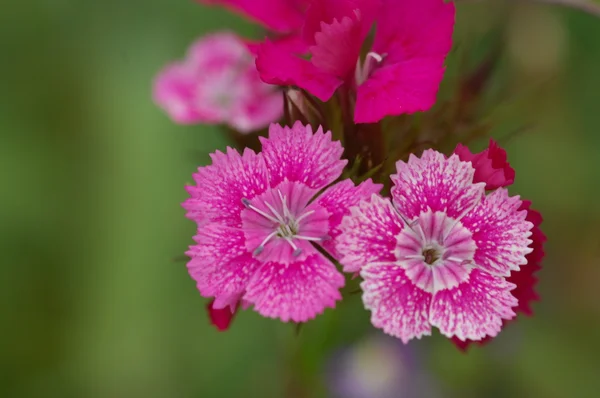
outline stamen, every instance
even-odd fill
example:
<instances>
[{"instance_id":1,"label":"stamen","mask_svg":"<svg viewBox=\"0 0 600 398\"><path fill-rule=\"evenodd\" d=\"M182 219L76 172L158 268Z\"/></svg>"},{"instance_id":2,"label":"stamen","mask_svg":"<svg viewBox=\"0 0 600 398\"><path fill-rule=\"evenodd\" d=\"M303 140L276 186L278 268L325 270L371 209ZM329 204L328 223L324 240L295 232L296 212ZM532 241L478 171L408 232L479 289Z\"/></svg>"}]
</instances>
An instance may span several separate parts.
<instances>
[{"instance_id":1,"label":"stamen","mask_svg":"<svg viewBox=\"0 0 600 398\"><path fill-rule=\"evenodd\" d=\"M383 54L383 56L377 53L373 52L368 52L366 56L366 58L370 57L374 59L379 63L380 63L383 61L385 54Z\"/></svg>"},{"instance_id":2,"label":"stamen","mask_svg":"<svg viewBox=\"0 0 600 398\"><path fill-rule=\"evenodd\" d=\"M275 223L280 223L280 220L279 220L268 214L259 209L251 204L249 200L243 197L242 202L245 207L250 209L256 212L271 221ZM269 206L268 203L265 202L266 205Z\"/></svg>"},{"instance_id":3,"label":"stamen","mask_svg":"<svg viewBox=\"0 0 600 398\"><path fill-rule=\"evenodd\" d=\"M288 208L287 203L286 197L282 195L281 191L279 189L278 192L280 198L282 202L283 208L284 217L288 219L288 220L292 218L291 215L291 213Z\"/></svg>"},{"instance_id":4,"label":"stamen","mask_svg":"<svg viewBox=\"0 0 600 398\"><path fill-rule=\"evenodd\" d=\"M273 206L269 203L265 201L265 204L274 215L277 219L278 222L282 224L285 224L285 221Z\"/></svg>"},{"instance_id":5,"label":"stamen","mask_svg":"<svg viewBox=\"0 0 600 398\"><path fill-rule=\"evenodd\" d=\"M299 235L295 235L294 238L301 239L301 240L314 241L319 242L317 241L322 241L325 239L317 237L312 237Z\"/></svg>"},{"instance_id":6,"label":"stamen","mask_svg":"<svg viewBox=\"0 0 600 398\"><path fill-rule=\"evenodd\" d=\"M260 254L264 250L265 246L268 242L270 240L275 236L277 235L278 231L276 230L267 236L259 246L255 249L253 253L255 256Z\"/></svg>"},{"instance_id":7,"label":"stamen","mask_svg":"<svg viewBox=\"0 0 600 398\"><path fill-rule=\"evenodd\" d=\"M294 250L295 251L291 254L295 257L297 257L301 254L302 250L303 249L299 248L296 246L291 238L285 238L285 239L290 245Z\"/></svg>"},{"instance_id":8,"label":"stamen","mask_svg":"<svg viewBox=\"0 0 600 398\"><path fill-rule=\"evenodd\" d=\"M301 221L303 219L307 217L315 212L314 210L310 210L310 211L304 213L295 220L296 222L297 223Z\"/></svg>"}]
</instances>

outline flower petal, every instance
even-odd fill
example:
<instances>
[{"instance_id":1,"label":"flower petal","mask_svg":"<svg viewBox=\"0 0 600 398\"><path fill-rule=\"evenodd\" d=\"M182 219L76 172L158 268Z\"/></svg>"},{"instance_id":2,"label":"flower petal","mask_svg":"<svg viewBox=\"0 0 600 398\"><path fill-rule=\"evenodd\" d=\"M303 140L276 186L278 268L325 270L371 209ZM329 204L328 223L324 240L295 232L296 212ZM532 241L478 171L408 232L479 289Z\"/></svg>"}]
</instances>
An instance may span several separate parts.
<instances>
[{"instance_id":1,"label":"flower petal","mask_svg":"<svg viewBox=\"0 0 600 398\"><path fill-rule=\"evenodd\" d=\"M396 115L428 110L435 102L437 92L444 73L444 60L451 47L454 22L454 4L439 0L400 1L392 0L383 0L383 6L377 20L377 28L372 51L382 57L374 72L358 89L355 114L355 123L377 122L387 115Z\"/></svg>"},{"instance_id":2,"label":"flower petal","mask_svg":"<svg viewBox=\"0 0 600 398\"><path fill-rule=\"evenodd\" d=\"M377 53L386 55L385 64L392 64L418 58L434 58L442 61L450 50L452 45L452 37L455 18L455 7L453 3L442 0L414 0L410 1L382 0L383 5L377 20L377 27L373 49Z\"/></svg>"},{"instance_id":3,"label":"flower petal","mask_svg":"<svg viewBox=\"0 0 600 398\"><path fill-rule=\"evenodd\" d=\"M327 307L334 308L336 301L341 299L340 289L344 284L344 278L330 261L319 253L315 253L303 261L286 264L282 264L275 262L268 262L263 264L249 283L244 299L254 304L255 310L265 317L278 318L283 321L304 322L313 318Z\"/></svg>"},{"instance_id":4,"label":"flower petal","mask_svg":"<svg viewBox=\"0 0 600 398\"><path fill-rule=\"evenodd\" d=\"M470 152L469 148L459 143L454 151L462 161L470 161L475 169L474 182L482 182L486 183L486 189L491 190L510 185L514 182L515 174L514 170L507 161L507 155L504 149L499 147L495 141L490 140L489 147L480 153L474 154Z\"/></svg>"},{"instance_id":5,"label":"flower petal","mask_svg":"<svg viewBox=\"0 0 600 398\"><path fill-rule=\"evenodd\" d=\"M375 20L380 4L380 0L323 0L312 2L307 10L306 20L303 30L304 41L310 45L311 61L319 69L334 75L349 83L353 77L357 62L359 59L361 47Z\"/></svg>"},{"instance_id":6,"label":"flower petal","mask_svg":"<svg viewBox=\"0 0 600 398\"><path fill-rule=\"evenodd\" d=\"M394 263L374 263L366 266L361 270L361 275L365 280L360 284L363 291L363 301L366 308L371 311L371 322L376 327L382 329L385 333L399 338L406 344L410 339L432 334L429 322L429 309L432 295L418 288L410 281L401 267Z\"/></svg>"},{"instance_id":7,"label":"flower petal","mask_svg":"<svg viewBox=\"0 0 600 398\"><path fill-rule=\"evenodd\" d=\"M272 42L268 39L258 47L257 51L256 66L262 80L266 83L285 86L296 86L304 89L323 101L329 100L335 91L343 82L334 75L323 71L319 69L308 60L300 58L301 53L297 52L301 46L297 43L281 42Z\"/></svg>"},{"instance_id":8,"label":"flower petal","mask_svg":"<svg viewBox=\"0 0 600 398\"><path fill-rule=\"evenodd\" d=\"M435 102L438 89L444 73L443 59L427 58L414 59L376 69L370 77L362 84L358 88L354 120L357 123L371 123L380 121L384 116L393 115L408 114L428 110Z\"/></svg>"},{"instance_id":9,"label":"flower petal","mask_svg":"<svg viewBox=\"0 0 600 398\"><path fill-rule=\"evenodd\" d=\"M215 308L214 305L215 300L213 298L207 305L207 310L211 324L220 331L224 331L228 330L233 319L237 312L237 304L232 308L231 306L227 306L223 308Z\"/></svg>"},{"instance_id":10,"label":"flower petal","mask_svg":"<svg viewBox=\"0 0 600 398\"><path fill-rule=\"evenodd\" d=\"M546 237L539 227L542 222L542 217L539 212L530 208L531 201L523 201L519 210L526 210L527 214L526 221L533 223L532 234L529 239L533 242L529 246L533 251L526 255L527 264L521 267L519 271L513 271L507 279L509 282L513 283L517 286L512 292L513 296L520 302L515 309L516 312L521 312L529 316L533 314L531 307L531 303L539 300L539 296L535 289L538 279L535 274L541 269L541 262L544 256L544 244Z\"/></svg>"},{"instance_id":11,"label":"flower petal","mask_svg":"<svg viewBox=\"0 0 600 398\"><path fill-rule=\"evenodd\" d=\"M296 122L292 128L279 126L274 124L269 127L269 138L260 137L263 150L262 151L270 176L270 183L272 188L284 180L301 182L311 188L320 189L336 180L341 174L347 160L341 160L343 149L339 141L331 141L331 132L324 133L321 127L313 134L311 125L303 126L301 122Z\"/></svg>"},{"instance_id":12,"label":"flower petal","mask_svg":"<svg viewBox=\"0 0 600 398\"><path fill-rule=\"evenodd\" d=\"M496 336L501 329L503 320L514 318L515 314L512 308L517 305L517 300L512 296L510 291L515 286L502 278L488 274L480 270L473 269L467 280L455 288L437 292L434 296L431 304L430 321L433 326L437 326L442 334L450 338L454 336L461 340L480 340L487 336Z\"/></svg>"},{"instance_id":13,"label":"flower petal","mask_svg":"<svg viewBox=\"0 0 600 398\"><path fill-rule=\"evenodd\" d=\"M397 174L390 176L394 184L391 191L395 207L406 217L411 220L430 208L433 212L443 211L450 217L458 219L483 199L484 195L484 183L473 184L474 170L470 163L460 161L457 155L453 155L448 159L442 154L433 150L425 150L420 159L411 154L407 163L400 161L396 162Z\"/></svg>"},{"instance_id":14,"label":"flower petal","mask_svg":"<svg viewBox=\"0 0 600 398\"><path fill-rule=\"evenodd\" d=\"M526 221L527 211L518 211L522 203L519 197L509 197L508 192L505 188L500 188L490 194L461 220L462 224L473 233L473 239L477 246L474 258L475 264L481 269L492 274L502 276L509 276L511 271L519 270L519 266L527 264L526 255L533 250L528 247L531 242L529 238L533 224Z\"/></svg>"},{"instance_id":15,"label":"flower petal","mask_svg":"<svg viewBox=\"0 0 600 398\"><path fill-rule=\"evenodd\" d=\"M229 305L235 305L239 300L241 294L245 291L247 283L258 268L259 264L246 249L244 245L244 236L241 230L214 223L199 228L198 233L194 238L197 243L186 253L191 259L187 265L190 275L196 282L201 295L205 297L215 297L218 309Z\"/></svg>"},{"instance_id":16,"label":"flower petal","mask_svg":"<svg viewBox=\"0 0 600 398\"><path fill-rule=\"evenodd\" d=\"M362 200L359 205L350 209L351 215L344 217L340 227L342 233L338 236L336 249L341 257L340 262L344 268L344 272L356 272L369 263L374 262L391 262L396 260L395 251L397 243L397 237L403 227L403 222L388 199L382 198L374 193L368 201Z\"/></svg>"},{"instance_id":17,"label":"flower petal","mask_svg":"<svg viewBox=\"0 0 600 398\"><path fill-rule=\"evenodd\" d=\"M539 300L539 294L534 290L538 280L535 273L541 269L541 261L544 256L543 244L546 240L546 237L539 227L542 222L542 217L539 212L530 208L531 202L524 199L519 210L527 210L527 215L526 220L533 224L530 247L534 250L526 256L528 264L524 266L518 271L513 271L510 276L505 280L517 286L510 292L518 301L518 305L512 309L517 313L522 313L529 316L534 315L531 306L532 302ZM473 341L468 339L463 341L453 336L452 341L461 351L466 351ZM491 337L487 337L482 340L475 342L481 345L490 341ZM511 321L503 320L504 324Z\"/></svg>"},{"instance_id":18,"label":"flower petal","mask_svg":"<svg viewBox=\"0 0 600 398\"><path fill-rule=\"evenodd\" d=\"M329 235L330 239L321 244L333 257L337 259L341 258L341 254L335 248L338 237L342 231L340 227L344 216L350 215L350 207L356 205L362 200L366 200L370 198L372 194L377 194L382 189L383 185L373 183L371 179L366 180L356 187L349 178L330 187L321 195L315 201L330 212L329 223Z\"/></svg>"},{"instance_id":19,"label":"flower petal","mask_svg":"<svg viewBox=\"0 0 600 398\"><path fill-rule=\"evenodd\" d=\"M193 175L196 185L185 187L191 196L182 205L187 211L187 217L201 225L207 222L220 222L233 227L241 227L241 213L244 208L242 199L251 199L265 191L268 186L267 171L263 158L249 149L245 149L243 155L231 148L227 148L226 154L218 151L210 155L213 161L212 165L199 168L197 173Z\"/></svg>"},{"instance_id":20,"label":"flower petal","mask_svg":"<svg viewBox=\"0 0 600 398\"><path fill-rule=\"evenodd\" d=\"M322 0L311 2L307 9L305 21L302 32L304 41L310 45L316 44L315 35L322 30L322 24L330 25L336 18L339 22L346 17L359 20L362 26L362 34L363 39L369 31L374 21L381 6L381 0ZM363 44L361 39L359 45Z\"/></svg>"}]
</instances>

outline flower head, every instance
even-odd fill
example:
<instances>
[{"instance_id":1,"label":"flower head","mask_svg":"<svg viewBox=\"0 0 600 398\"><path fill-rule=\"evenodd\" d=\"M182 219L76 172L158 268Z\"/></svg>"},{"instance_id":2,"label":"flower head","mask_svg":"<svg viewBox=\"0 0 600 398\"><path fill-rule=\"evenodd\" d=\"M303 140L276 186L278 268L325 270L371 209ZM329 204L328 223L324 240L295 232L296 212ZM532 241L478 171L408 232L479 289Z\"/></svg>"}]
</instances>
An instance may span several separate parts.
<instances>
[{"instance_id":1,"label":"flower head","mask_svg":"<svg viewBox=\"0 0 600 398\"><path fill-rule=\"evenodd\" d=\"M183 205L188 211L187 216L198 224L198 233L194 238L197 244L190 247L188 269L202 295L215 298L214 308L221 308L241 302L252 306L262 315L287 321L302 322L312 318L341 298L339 289L345 281L332 262L314 246L320 246L336 258L335 244L339 234L339 224L351 206L381 189L380 185L374 184L369 180L356 187L349 179L331 185L340 175L346 163L341 157L343 150L339 142L331 141L331 133L324 133L321 128L316 132L298 122L291 128L271 125L268 138L261 138L263 151L258 154L246 149L242 155L230 148L226 153L217 152L212 155L213 164L199 169L194 178L196 185L187 188L191 196Z\"/></svg>"},{"instance_id":2,"label":"flower head","mask_svg":"<svg viewBox=\"0 0 600 398\"><path fill-rule=\"evenodd\" d=\"M462 340L480 340L488 336L494 336L500 331L503 319L510 319L516 315L512 308L519 304L510 291L516 287L505 278L527 264L526 255L532 251L529 247L532 224L526 220L527 212L520 210L522 203L518 197L510 197L505 189L499 189L485 196L485 183L474 183L475 170L469 162L461 161L456 154L448 158L433 150L426 150L420 159L412 155L406 163L401 161L397 162L397 174L393 175L392 202L375 195L351 209L351 216L344 218L337 248L342 255L341 262L347 272L359 271L364 280L361 285L365 307L372 311L372 324L405 341L431 334L431 326L438 327L442 334Z\"/></svg>"},{"instance_id":3,"label":"flower head","mask_svg":"<svg viewBox=\"0 0 600 398\"><path fill-rule=\"evenodd\" d=\"M324 0L311 2L306 12L302 36L295 41L265 42L258 51L257 67L263 80L273 84L298 86L308 91L323 101L327 101L340 86L345 85L347 89L356 90L356 103L354 119L357 123L377 122L387 115L395 115L426 110L433 105L444 70L444 60L450 49L454 22L454 5L440 0ZM365 59L360 59L361 49L372 26L376 21L377 27L373 44Z\"/></svg>"},{"instance_id":4,"label":"flower head","mask_svg":"<svg viewBox=\"0 0 600 398\"><path fill-rule=\"evenodd\" d=\"M222 32L205 36L192 45L185 60L168 66L157 76L154 87L154 99L170 116L175 122L184 124L199 123L226 123L236 130L246 133L263 128L278 120L283 114L283 95L277 87L263 83L260 79L254 65L254 58L246 43L232 33Z\"/></svg>"}]
</instances>

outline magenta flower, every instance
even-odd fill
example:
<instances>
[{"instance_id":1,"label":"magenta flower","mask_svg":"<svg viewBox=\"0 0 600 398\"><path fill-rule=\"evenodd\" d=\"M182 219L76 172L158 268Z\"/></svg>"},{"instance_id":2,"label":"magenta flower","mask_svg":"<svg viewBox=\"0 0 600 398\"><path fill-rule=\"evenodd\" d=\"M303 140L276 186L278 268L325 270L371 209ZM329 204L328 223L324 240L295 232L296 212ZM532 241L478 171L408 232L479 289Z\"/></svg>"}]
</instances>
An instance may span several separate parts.
<instances>
[{"instance_id":1,"label":"magenta flower","mask_svg":"<svg viewBox=\"0 0 600 398\"><path fill-rule=\"evenodd\" d=\"M347 272L359 271L364 280L361 285L365 307L372 311L371 320L373 325L406 342L413 338L431 334L431 326L437 327L443 335L460 339L480 340L487 336L495 336L500 331L503 319L512 319L515 315L513 309L518 303L510 292L516 286L506 280L510 273L527 264L526 255L532 251L529 247L532 224L526 220L527 212L519 210L523 204L518 197L510 197L503 187L485 196L485 184L473 182L475 171L469 162L461 161L456 154L448 158L433 150L426 150L420 159L412 155L407 163L401 161L397 163L397 174L393 175L392 202L375 195L351 209L351 216L346 217L342 223L337 249L343 256L341 262Z\"/></svg>"},{"instance_id":2,"label":"magenta flower","mask_svg":"<svg viewBox=\"0 0 600 398\"><path fill-rule=\"evenodd\" d=\"M272 42L268 40L259 48L256 63L262 79L271 84L299 86L326 102L340 86L344 85L346 90L356 91L356 102L354 118L356 123L376 122L388 115L396 115L427 110L433 105L444 70L444 60L451 47L454 22L454 5L440 0L323 0L310 3L306 12L302 37L294 40ZM374 22L377 26L373 44L365 59L361 61L360 56L363 44Z\"/></svg>"},{"instance_id":3,"label":"magenta flower","mask_svg":"<svg viewBox=\"0 0 600 398\"><path fill-rule=\"evenodd\" d=\"M298 31L301 27L304 20L304 12L310 0L197 0L201 3L212 5L220 5L245 15L258 22L270 30L279 33L292 33Z\"/></svg>"},{"instance_id":4,"label":"magenta flower","mask_svg":"<svg viewBox=\"0 0 600 398\"><path fill-rule=\"evenodd\" d=\"M154 87L154 101L163 108L175 122L185 124L202 123L211 124L226 123L238 131L246 133L263 128L278 120L283 115L283 95L277 87L266 84L260 80L254 64L254 58L246 43L232 33L222 32L205 36L192 45L185 60L168 66L157 76Z\"/></svg>"},{"instance_id":5,"label":"magenta flower","mask_svg":"<svg viewBox=\"0 0 600 398\"><path fill-rule=\"evenodd\" d=\"M480 153L472 154L468 147L461 144L458 144L454 151L462 161L470 161L475 169L474 182L486 182L486 190L492 190L501 187L505 187L514 183L515 174L514 170L507 161L507 154L505 150L497 145L495 141L490 139L489 147Z\"/></svg>"},{"instance_id":6,"label":"magenta flower","mask_svg":"<svg viewBox=\"0 0 600 398\"><path fill-rule=\"evenodd\" d=\"M356 187L349 179L330 186L340 175L347 161L341 159L343 150L339 142L332 141L330 132L324 133L320 127L314 135L311 128L298 122L291 128L271 125L268 138L261 138L263 151L257 154L247 148L242 155L230 148L225 153L217 152L212 155L213 165L199 168L194 177L196 185L187 187L191 197L183 203L187 216L198 224L198 233L194 238L197 244L190 247L188 268L202 296L215 298L214 308L234 306L241 301L245 306L254 305L254 309L264 316L276 318L286 321L303 322L314 317L341 298L339 290L344 284L344 278L331 261L314 246L319 245L336 258L335 243L340 233L339 226L344 215L349 214L349 208L382 188L369 180Z\"/></svg>"}]
</instances>

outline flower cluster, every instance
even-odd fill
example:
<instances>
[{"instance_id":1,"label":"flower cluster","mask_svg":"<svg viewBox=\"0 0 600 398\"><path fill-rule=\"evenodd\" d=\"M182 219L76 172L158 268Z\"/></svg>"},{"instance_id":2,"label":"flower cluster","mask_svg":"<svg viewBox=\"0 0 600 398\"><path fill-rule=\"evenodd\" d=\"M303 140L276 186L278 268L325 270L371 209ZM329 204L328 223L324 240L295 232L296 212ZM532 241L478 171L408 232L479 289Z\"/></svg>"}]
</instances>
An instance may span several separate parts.
<instances>
[{"instance_id":1,"label":"flower cluster","mask_svg":"<svg viewBox=\"0 0 600 398\"><path fill-rule=\"evenodd\" d=\"M262 316L299 323L308 321L343 299L341 290L349 279L359 277L364 307L371 312L372 325L405 342L431 334L434 326L460 348L492 339L518 312L531 315L531 302L539 298L534 289L546 238L540 229L541 216L528 202L508 193L516 172L508 163L506 151L491 139L488 149L474 154L459 141L481 137L489 131L480 123L474 102L485 88L495 65L496 53L458 79L453 96L456 106L436 100L451 47L455 20L455 5L443 0L199 0L207 5L219 5L248 16L269 33L262 41L249 41L228 33L214 33L195 42L185 61L171 64L155 80L154 99L176 123L225 123L232 129L260 143L261 151L229 149L211 154L212 164L198 169L183 206L198 228L190 247L188 269L202 296L207 297L210 320L220 330L227 330L237 310L252 308Z\"/></svg>"}]
</instances>

